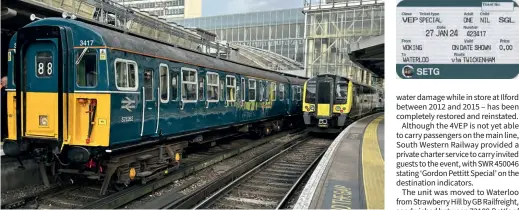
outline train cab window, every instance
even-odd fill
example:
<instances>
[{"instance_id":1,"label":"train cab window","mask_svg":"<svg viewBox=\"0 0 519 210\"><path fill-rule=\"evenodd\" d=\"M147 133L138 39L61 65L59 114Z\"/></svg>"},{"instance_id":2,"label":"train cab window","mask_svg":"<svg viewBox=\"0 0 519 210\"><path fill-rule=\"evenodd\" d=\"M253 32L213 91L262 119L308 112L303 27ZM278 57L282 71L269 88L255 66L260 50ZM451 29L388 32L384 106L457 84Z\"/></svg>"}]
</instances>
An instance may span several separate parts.
<instances>
[{"instance_id":1,"label":"train cab window","mask_svg":"<svg viewBox=\"0 0 519 210\"><path fill-rule=\"evenodd\" d=\"M199 87L198 96L198 100L201 101L205 100L204 97L204 79L203 77L199 77Z\"/></svg>"},{"instance_id":2,"label":"train cab window","mask_svg":"<svg viewBox=\"0 0 519 210\"><path fill-rule=\"evenodd\" d=\"M256 80L252 79L249 79L249 101L255 101L256 99Z\"/></svg>"},{"instance_id":3,"label":"train cab window","mask_svg":"<svg viewBox=\"0 0 519 210\"><path fill-rule=\"evenodd\" d=\"M167 65L163 64L161 64L160 67L160 97L161 103L167 103L169 100L170 93L169 82L169 69Z\"/></svg>"},{"instance_id":4,"label":"train cab window","mask_svg":"<svg viewBox=\"0 0 519 210\"><path fill-rule=\"evenodd\" d=\"M335 95L336 95L335 103L340 104L346 103L347 97L347 90L348 86L347 83L343 82L339 82L336 86L336 91Z\"/></svg>"},{"instance_id":5,"label":"train cab window","mask_svg":"<svg viewBox=\"0 0 519 210\"><path fill-rule=\"evenodd\" d=\"M246 100L246 83L245 78L241 78L241 100L244 101Z\"/></svg>"},{"instance_id":6,"label":"train cab window","mask_svg":"<svg viewBox=\"0 0 519 210\"><path fill-rule=\"evenodd\" d=\"M171 100L174 101L178 100L178 75L175 73L173 73L171 79Z\"/></svg>"},{"instance_id":7,"label":"train cab window","mask_svg":"<svg viewBox=\"0 0 519 210\"><path fill-rule=\"evenodd\" d=\"M217 73L209 72L208 72L206 76L207 78L207 99L209 102L213 102L218 101L219 95L219 76Z\"/></svg>"},{"instance_id":8,"label":"train cab window","mask_svg":"<svg viewBox=\"0 0 519 210\"><path fill-rule=\"evenodd\" d=\"M187 68L182 68L182 86L181 90L182 96L182 100L186 102L195 102L197 99L198 90L197 89L197 71L193 69Z\"/></svg>"},{"instance_id":9,"label":"train cab window","mask_svg":"<svg viewBox=\"0 0 519 210\"><path fill-rule=\"evenodd\" d=\"M306 95L305 102L308 103L315 103L316 97L316 83L317 82L309 80L311 81L308 81L306 86L306 90L305 97Z\"/></svg>"},{"instance_id":10,"label":"train cab window","mask_svg":"<svg viewBox=\"0 0 519 210\"><path fill-rule=\"evenodd\" d=\"M89 49L85 48L87 51L82 50L76 51L76 78L77 86L82 87L93 87L97 86L97 53L96 49Z\"/></svg>"},{"instance_id":11,"label":"train cab window","mask_svg":"<svg viewBox=\"0 0 519 210\"><path fill-rule=\"evenodd\" d=\"M285 98L285 86L284 84L280 84L279 89L279 95L280 101L283 101Z\"/></svg>"},{"instance_id":12,"label":"train cab window","mask_svg":"<svg viewBox=\"0 0 519 210\"><path fill-rule=\"evenodd\" d=\"M146 69L144 73L144 81L145 99L147 101L152 101L154 100L153 81L153 69Z\"/></svg>"},{"instance_id":13,"label":"train cab window","mask_svg":"<svg viewBox=\"0 0 519 210\"><path fill-rule=\"evenodd\" d=\"M227 80L226 84L226 88L227 92L226 95L226 100L229 102L235 102L236 100L236 78L233 76L227 76L226 79Z\"/></svg>"},{"instance_id":14,"label":"train cab window","mask_svg":"<svg viewBox=\"0 0 519 210\"><path fill-rule=\"evenodd\" d=\"M137 77L138 79L137 72L137 64L133 61L120 59L116 59L115 61L116 71L115 77L116 81L116 85L117 89L122 90L133 90L133 91L137 90L138 82Z\"/></svg>"},{"instance_id":15,"label":"train cab window","mask_svg":"<svg viewBox=\"0 0 519 210\"><path fill-rule=\"evenodd\" d=\"M277 99L277 93L276 82L272 82L271 85L272 91L271 89L272 93L272 101L276 101Z\"/></svg>"},{"instance_id":16,"label":"train cab window","mask_svg":"<svg viewBox=\"0 0 519 210\"><path fill-rule=\"evenodd\" d=\"M44 52L38 52L36 56L36 65L35 69L36 73L36 76L40 78L44 78L52 76L53 72L53 57L51 53L52 52L46 51Z\"/></svg>"}]
</instances>

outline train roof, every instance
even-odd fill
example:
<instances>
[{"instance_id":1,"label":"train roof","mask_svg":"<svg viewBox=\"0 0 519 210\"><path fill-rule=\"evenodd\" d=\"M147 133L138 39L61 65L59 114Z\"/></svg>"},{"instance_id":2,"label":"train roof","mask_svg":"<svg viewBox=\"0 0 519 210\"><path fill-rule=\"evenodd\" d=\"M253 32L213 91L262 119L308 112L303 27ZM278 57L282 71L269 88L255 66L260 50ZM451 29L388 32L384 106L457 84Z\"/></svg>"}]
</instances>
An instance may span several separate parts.
<instances>
[{"instance_id":1,"label":"train roof","mask_svg":"<svg viewBox=\"0 0 519 210\"><path fill-rule=\"evenodd\" d=\"M163 42L121 32L104 26L99 24L95 25L79 21L62 18L46 18L30 23L24 27L47 25L60 25L72 27L74 35L74 45L79 46L80 40L94 39L95 45L115 49L141 53L150 56L201 67L215 69L257 78L262 78L283 83L298 84L303 84L307 78L252 66L245 64L216 57L176 46ZM16 39L16 33L10 42L14 43Z\"/></svg>"}]
</instances>

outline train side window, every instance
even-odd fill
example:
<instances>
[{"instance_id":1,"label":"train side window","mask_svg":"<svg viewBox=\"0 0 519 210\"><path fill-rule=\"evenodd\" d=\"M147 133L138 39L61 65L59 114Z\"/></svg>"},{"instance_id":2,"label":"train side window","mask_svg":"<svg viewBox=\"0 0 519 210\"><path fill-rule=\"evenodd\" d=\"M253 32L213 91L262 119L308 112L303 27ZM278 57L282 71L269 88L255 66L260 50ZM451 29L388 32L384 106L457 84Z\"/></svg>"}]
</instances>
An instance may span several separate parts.
<instances>
[{"instance_id":1,"label":"train side window","mask_svg":"<svg viewBox=\"0 0 519 210\"><path fill-rule=\"evenodd\" d=\"M302 99L302 87L300 86L298 86L298 101L301 101Z\"/></svg>"},{"instance_id":2,"label":"train side window","mask_svg":"<svg viewBox=\"0 0 519 210\"><path fill-rule=\"evenodd\" d=\"M53 57L51 53L52 52L46 51L44 52L38 52L36 56L36 65L35 69L37 77L42 78L51 77L53 73Z\"/></svg>"},{"instance_id":3,"label":"train side window","mask_svg":"<svg viewBox=\"0 0 519 210\"><path fill-rule=\"evenodd\" d=\"M146 69L144 73L144 82L145 96L145 100L148 101L152 101L154 100L154 96L153 81L153 69Z\"/></svg>"},{"instance_id":4,"label":"train side window","mask_svg":"<svg viewBox=\"0 0 519 210\"><path fill-rule=\"evenodd\" d=\"M280 101L283 101L285 98L285 91L284 84L280 84L279 89Z\"/></svg>"},{"instance_id":5,"label":"train side window","mask_svg":"<svg viewBox=\"0 0 519 210\"><path fill-rule=\"evenodd\" d=\"M241 100L244 101L246 100L246 83L245 78L241 78L241 90L242 88L241 93Z\"/></svg>"},{"instance_id":6,"label":"train side window","mask_svg":"<svg viewBox=\"0 0 519 210\"><path fill-rule=\"evenodd\" d=\"M116 84L116 88L120 90L136 91L138 86L138 77L137 72L138 74L137 68L138 70L137 64L133 61L121 59L116 59L115 62L115 68L116 72L115 76Z\"/></svg>"},{"instance_id":7,"label":"train side window","mask_svg":"<svg viewBox=\"0 0 519 210\"><path fill-rule=\"evenodd\" d=\"M271 83L272 87L272 101L276 101L277 99L277 90L276 86L277 86L276 84L278 83L274 82L273 82Z\"/></svg>"},{"instance_id":8,"label":"train side window","mask_svg":"<svg viewBox=\"0 0 519 210\"><path fill-rule=\"evenodd\" d=\"M160 93L161 99L160 97L161 103L167 103L169 100L170 93L169 82L167 81L171 80L168 78L170 77L169 70L168 66L165 64L160 64L159 68L160 70L160 81L159 79L160 85Z\"/></svg>"},{"instance_id":9,"label":"train side window","mask_svg":"<svg viewBox=\"0 0 519 210\"><path fill-rule=\"evenodd\" d=\"M296 88L298 88L294 85L291 86L292 88L291 87L292 91L292 100L295 101L296 99Z\"/></svg>"},{"instance_id":10,"label":"train side window","mask_svg":"<svg viewBox=\"0 0 519 210\"><path fill-rule=\"evenodd\" d=\"M301 99L301 87L299 86L293 86L293 100L296 101L300 101Z\"/></svg>"},{"instance_id":11,"label":"train side window","mask_svg":"<svg viewBox=\"0 0 519 210\"><path fill-rule=\"evenodd\" d=\"M199 77L199 84L198 99L199 101L203 101L204 99L204 77Z\"/></svg>"},{"instance_id":12,"label":"train side window","mask_svg":"<svg viewBox=\"0 0 519 210\"><path fill-rule=\"evenodd\" d=\"M187 68L183 67L181 72L182 76L182 86L181 90L182 100L185 102L196 102L197 98L198 98L197 93L198 95L197 82L197 72L195 69Z\"/></svg>"},{"instance_id":13,"label":"train side window","mask_svg":"<svg viewBox=\"0 0 519 210\"><path fill-rule=\"evenodd\" d=\"M220 101L225 101L225 82L226 82L224 78L221 78L220 81Z\"/></svg>"},{"instance_id":14,"label":"train side window","mask_svg":"<svg viewBox=\"0 0 519 210\"><path fill-rule=\"evenodd\" d=\"M264 90L265 92L264 83L263 81L258 81L260 87L259 90L259 101L264 101L264 95L265 97Z\"/></svg>"},{"instance_id":15,"label":"train side window","mask_svg":"<svg viewBox=\"0 0 519 210\"><path fill-rule=\"evenodd\" d=\"M177 73L173 73L171 79L171 100L174 101L178 100L178 77Z\"/></svg>"},{"instance_id":16,"label":"train side window","mask_svg":"<svg viewBox=\"0 0 519 210\"><path fill-rule=\"evenodd\" d=\"M82 87L93 87L97 86L97 76L98 72L97 68L97 53L96 49L88 49L83 55L83 50L76 51L76 78L77 86Z\"/></svg>"},{"instance_id":17,"label":"train side window","mask_svg":"<svg viewBox=\"0 0 519 210\"><path fill-rule=\"evenodd\" d=\"M252 79L249 79L249 101L255 101L256 99L256 80Z\"/></svg>"},{"instance_id":18,"label":"train side window","mask_svg":"<svg viewBox=\"0 0 519 210\"><path fill-rule=\"evenodd\" d=\"M235 77L236 84L236 88L235 97L236 95L235 101L241 101L241 83L238 83L238 81L239 79Z\"/></svg>"},{"instance_id":19,"label":"train side window","mask_svg":"<svg viewBox=\"0 0 519 210\"><path fill-rule=\"evenodd\" d=\"M217 73L211 72L207 72L206 76L207 78L207 101L210 102L217 102L219 97L219 90L218 92L219 84L219 76Z\"/></svg>"},{"instance_id":20,"label":"train side window","mask_svg":"<svg viewBox=\"0 0 519 210\"><path fill-rule=\"evenodd\" d=\"M265 81L266 97L265 97L267 102L271 100L270 98L271 96L271 86L269 82L267 81Z\"/></svg>"},{"instance_id":21,"label":"train side window","mask_svg":"<svg viewBox=\"0 0 519 210\"><path fill-rule=\"evenodd\" d=\"M236 100L236 78L233 76L228 75L226 78L227 82L226 83L226 88L227 92L226 94L226 98L228 102L235 102Z\"/></svg>"}]
</instances>

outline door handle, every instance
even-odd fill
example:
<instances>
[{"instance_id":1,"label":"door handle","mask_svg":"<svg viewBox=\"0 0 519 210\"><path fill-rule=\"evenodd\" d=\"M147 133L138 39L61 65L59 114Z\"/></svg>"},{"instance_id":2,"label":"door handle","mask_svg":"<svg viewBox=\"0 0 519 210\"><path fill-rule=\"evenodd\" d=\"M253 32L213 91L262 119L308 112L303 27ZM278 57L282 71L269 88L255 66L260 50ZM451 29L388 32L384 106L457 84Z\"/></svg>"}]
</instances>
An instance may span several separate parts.
<instances>
[{"instance_id":1,"label":"door handle","mask_svg":"<svg viewBox=\"0 0 519 210\"><path fill-rule=\"evenodd\" d=\"M206 105L206 109L210 108L209 107L209 102L207 101L205 101Z\"/></svg>"},{"instance_id":2,"label":"door handle","mask_svg":"<svg viewBox=\"0 0 519 210\"><path fill-rule=\"evenodd\" d=\"M183 110L184 108L184 102L182 101L180 101L180 109Z\"/></svg>"}]
</instances>

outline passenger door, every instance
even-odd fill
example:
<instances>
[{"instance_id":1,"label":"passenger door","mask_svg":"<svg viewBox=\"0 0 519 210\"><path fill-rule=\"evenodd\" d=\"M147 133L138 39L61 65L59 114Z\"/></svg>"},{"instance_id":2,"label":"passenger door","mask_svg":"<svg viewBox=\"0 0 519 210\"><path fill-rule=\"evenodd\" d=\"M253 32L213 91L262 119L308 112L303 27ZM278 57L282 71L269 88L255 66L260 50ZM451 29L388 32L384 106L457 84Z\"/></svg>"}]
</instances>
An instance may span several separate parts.
<instances>
[{"instance_id":1,"label":"passenger door","mask_svg":"<svg viewBox=\"0 0 519 210\"><path fill-rule=\"evenodd\" d=\"M206 75L206 86L207 90L206 101L204 105L204 109L205 109L207 113L205 119L209 122L213 123L213 124L219 121L219 111L220 100L219 102L220 95L219 86L220 88L219 81L219 74L215 72L211 72L207 71L205 77Z\"/></svg>"},{"instance_id":2,"label":"passenger door","mask_svg":"<svg viewBox=\"0 0 519 210\"><path fill-rule=\"evenodd\" d=\"M157 92L156 77L155 72L153 68L144 68L143 76L142 97L143 103L144 105L142 113L143 118L141 132L141 136L149 136L153 135L157 133L157 125L158 113Z\"/></svg>"},{"instance_id":3,"label":"passenger door","mask_svg":"<svg viewBox=\"0 0 519 210\"><path fill-rule=\"evenodd\" d=\"M207 120L207 113L211 111L206 108L207 103L206 102L206 72L205 72L201 70L198 73L198 98L196 111L197 119L197 128L205 128L211 125L212 122Z\"/></svg>"},{"instance_id":4,"label":"passenger door","mask_svg":"<svg viewBox=\"0 0 519 210\"><path fill-rule=\"evenodd\" d=\"M169 65L161 63L159 66L159 76L158 98L158 105L157 130L156 134L168 133L173 132L169 129L167 121L168 121L169 117L163 117L166 116L171 116L169 112L174 112L177 110L178 104L174 102L172 104L170 101L175 99L172 96L172 90L171 86L173 85L171 81L173 76L169 69Z\"/></svg>"},{"instance_id":5,"label":"passenger door","mask_svg":"<svg viewBox=\"0 0 519 210\"><path fill-rule=\"evenodd\" d=\"M237 121L241 122L244 121L243 114L243 110L245 99L246 88L245 87L245 79L241 76L237 76L237 94L238 98L236 102L237 111L236 112L236 116Z\"/></svg>"},{"instance_id":6,"label":"passenger door","mask_svg":"<svg viewBox=\"0 0 519 210\"><path fill-rule=\"evenodd\" d=\"M181 72L181 94L180 111L181 119L174 124L179 127L180 127L182 132L194 130L197 128L197 119L198 89L198 74L196 69L186 67L182 67Z\"/></svg>"},{"instance_id":7,"label":"passenger door","mask_svg":"<svg viewBox=\"0 0 519 210\"><path fill-rule=\"evenodd\" d=\"M225 90L226 94L225 109L226 109L225 114L225 118L224 123L229 124L235 122L238 118L235 116L237 116L236 99L237 78L233 75L226 75L225 80Z\"/></svg>"},{"instance_id":8,"label":"passenger door","mask_svg":"<svg viewBox=\"0 0 519 210\"><path fill-rule=\"evenodd\" d=\"M178 119L181 119L180 111L179 110L181 98L181 74L179 69L175 68L170 70L170 79L169 81L171 86L170 93L170 101L167 105L167 109L163 112L164 120L167 121L167 126L162 124L162 127L167 127L168 134L177 133L181 131L181 128L177 125Z\"/></svg>"}]
</instances>

